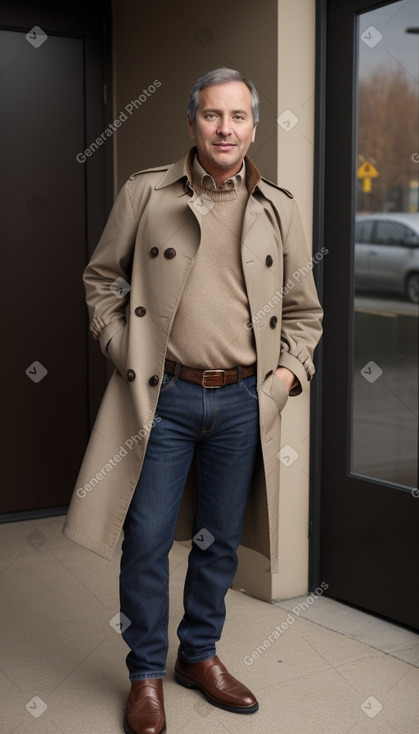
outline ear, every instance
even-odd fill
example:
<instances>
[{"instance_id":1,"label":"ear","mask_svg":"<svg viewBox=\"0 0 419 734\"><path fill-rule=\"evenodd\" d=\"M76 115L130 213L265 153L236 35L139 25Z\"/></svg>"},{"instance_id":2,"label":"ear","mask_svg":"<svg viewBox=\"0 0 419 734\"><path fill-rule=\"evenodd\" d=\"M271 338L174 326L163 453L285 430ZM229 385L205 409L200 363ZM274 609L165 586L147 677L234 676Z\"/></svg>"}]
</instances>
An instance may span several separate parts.
<instances>
[{"instance_id":1,"label":"ear","mask_svg":"<svg viewBox=\"0 0 419 734\"><path fill-rule=\"evenodd\" d=\"M257 125L254 125L253 130L252 138L252 142L254 142L256 133L256 129Z\"/></svg>"},{"instance_id":2,"label":"ear","mask_svg":"<svg viewBox=\"0 0 419 734\"><path fill-rule=\"evenodd\" d=\"M195 138L194 128L194 124L191 120L189 116L189 114L187 114L187 122L189 134L190 138L194 140Z\"/></svg>"}]
</instances>

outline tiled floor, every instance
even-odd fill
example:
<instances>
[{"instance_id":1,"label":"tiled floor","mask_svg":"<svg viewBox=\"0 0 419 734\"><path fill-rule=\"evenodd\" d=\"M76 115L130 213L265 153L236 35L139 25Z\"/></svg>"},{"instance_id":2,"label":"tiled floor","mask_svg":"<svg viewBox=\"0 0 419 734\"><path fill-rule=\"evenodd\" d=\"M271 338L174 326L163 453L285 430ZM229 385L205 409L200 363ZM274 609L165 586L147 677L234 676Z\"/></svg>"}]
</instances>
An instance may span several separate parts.
<instances>
[{"instance_id":1,"label":"tiled floor","mask_svg":"<svg viewBox=\"0 0 419 734\"><path fill-rule=\"evenodd\" d=\"M185 689L175 683L172 672L176 653L176 627L182 610L182 587L186 564L186 547L176 545L171 554L171 641L165 690L168 734L220 734L238 732L292 734L419 734L419 636L325 598L317 599L306 612L296 612L300 599L270 605L233 590L227 596L228 614L224 634L217 651L231 671L253 690L261 703L258 713L244 717L211 707L197 691ZM121 723L129 686L125 664L126 645L111 623L118 611L118 580L119 554L109 563L61 537L62 517L0 525L1 656L0 661L0 734L117 734L123 731Z\"/></svg>"}]
</instances>

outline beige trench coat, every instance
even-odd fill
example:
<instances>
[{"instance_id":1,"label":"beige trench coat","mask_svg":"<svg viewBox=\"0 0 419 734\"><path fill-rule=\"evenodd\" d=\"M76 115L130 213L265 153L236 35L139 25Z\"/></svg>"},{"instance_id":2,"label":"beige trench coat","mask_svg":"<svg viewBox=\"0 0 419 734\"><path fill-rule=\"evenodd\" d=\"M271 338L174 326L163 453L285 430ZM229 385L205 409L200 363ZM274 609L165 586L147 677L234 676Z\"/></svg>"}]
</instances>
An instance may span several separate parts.
<instances>
[{"instance_id":1,"label":"beige trench coat","mask_svg":"<svg viewBox=\"0 0 419 734\"><path fill-rule=\"evenodd\" d=\"M84 274L92 333L116 368L106 389L82 464L63 529L66 537L109 560L113 555L140 472L155 415L169 334L183 290L200 244L200 217L204 216L203 208L189 185L187 173L191 165L193 148L186 158L174 164L140 172L131 176L118 195L99 243ZM290 394L298 394L314 373L312 354L321 334L322 309L319 304L312 276L313 261L308 255L298 210L292 194L261 178L250 159L246 158L247 186L251 192L243 219L241 256L250 309L249 323L237 325L237 329L253 328L257 355L257 377L260 419L260 445L244 527L242 544L257 551L270 560L271 573L277 569L278 517L280 504L279 463L281 412L289 398L284 383L272 372L281 364L297 375L300 384ZM179 541L191 538L195 482L191 471L182 500L176 536ZM216 368L224 365L202 365L203 368Z\"/></svg>"}]
</instances>

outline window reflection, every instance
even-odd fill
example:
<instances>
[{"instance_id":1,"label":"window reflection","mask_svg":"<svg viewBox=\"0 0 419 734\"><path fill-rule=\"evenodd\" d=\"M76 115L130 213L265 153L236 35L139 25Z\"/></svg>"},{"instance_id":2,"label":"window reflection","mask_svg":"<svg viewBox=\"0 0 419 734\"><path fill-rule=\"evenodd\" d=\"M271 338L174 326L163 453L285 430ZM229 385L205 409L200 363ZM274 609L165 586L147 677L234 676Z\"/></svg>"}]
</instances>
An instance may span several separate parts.
<instances>
[{"instance_id":1,"label":"window reflection","mask_svg":"<svg viewBox=\"0 0 419 734\"><path fill-rule=\"evenodd\" d=\"M351 472L377 480L409 488L417 487L418 465L418 315L419 291L419 219L418 194L419 150L418 81L419 33L406 33L406 29L413 30L418 23L418 8L416 0L409 2L395 2L359 16L356 186L354 236L354 283L352 339L352 421Z\"/></svg>"}]
</instances>

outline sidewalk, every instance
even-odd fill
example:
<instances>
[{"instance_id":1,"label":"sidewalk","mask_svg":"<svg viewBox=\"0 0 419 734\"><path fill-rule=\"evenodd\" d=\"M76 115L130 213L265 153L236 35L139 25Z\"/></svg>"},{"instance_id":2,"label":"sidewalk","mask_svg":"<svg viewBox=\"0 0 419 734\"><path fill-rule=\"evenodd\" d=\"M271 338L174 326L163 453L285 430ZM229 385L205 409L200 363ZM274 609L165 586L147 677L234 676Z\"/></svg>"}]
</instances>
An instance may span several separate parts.
<instances>
[{"instance_id":1,"label":"sidewalk","mask_svg":"<svg viewBox=\"0 0 419 734\"><path fill-rule=\"evenodd\" d=\"M419 734L419 635L322 597L307 607L302 598L271 605L232 590L227 595L227 622L217 652L232 673L252 689L261 704L257 714L239 715L222 711L208 704L198 691L184 689L173 681L173 670L177 647L176 628L182 613L182 589L188 549L176 543L171 555L170 647L165 688L168 734L266 734ZM0 525L0 585L2 628L0 668L2 734L123 734L122 719L129 688L125 659L127 649L117 629L119 554L109 563L61 537L62 517Z\"/></svg>"}]
</instances>

